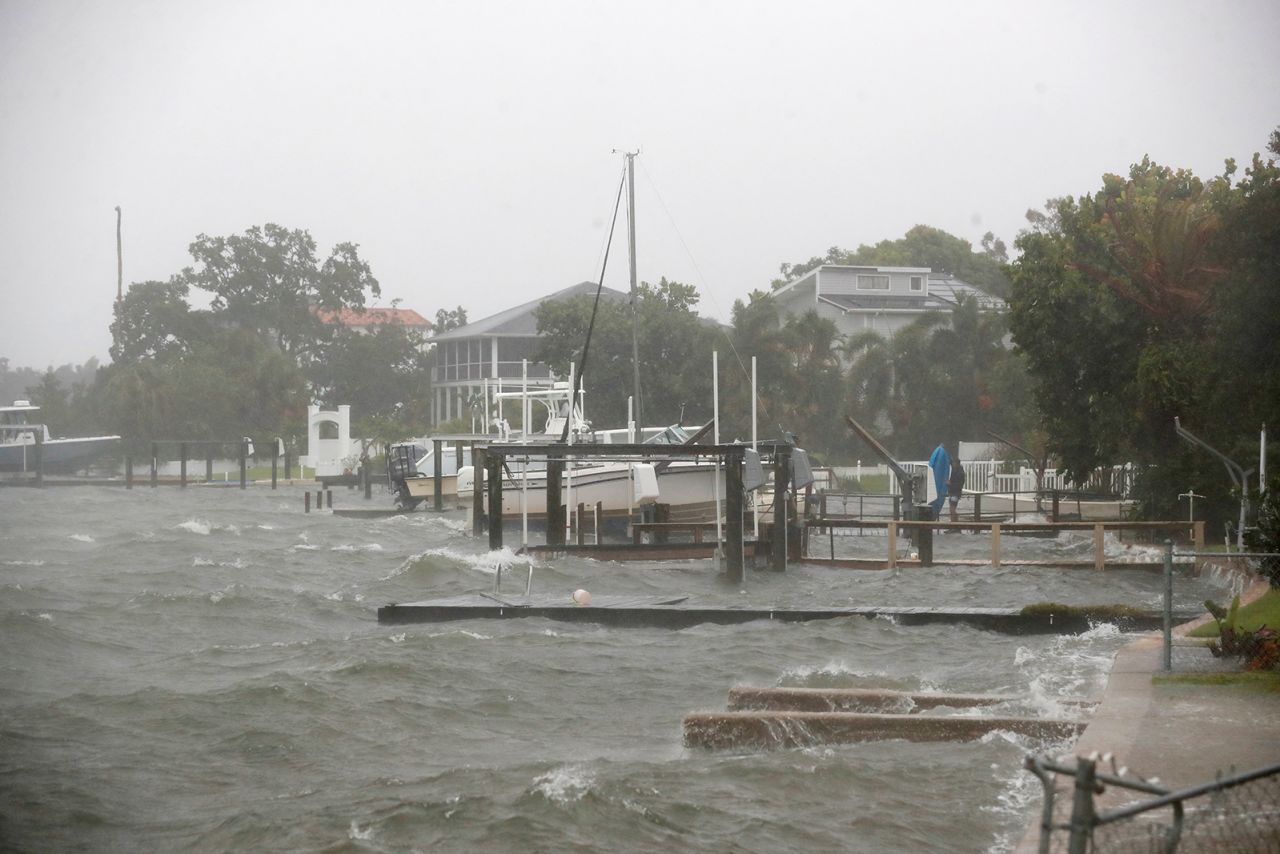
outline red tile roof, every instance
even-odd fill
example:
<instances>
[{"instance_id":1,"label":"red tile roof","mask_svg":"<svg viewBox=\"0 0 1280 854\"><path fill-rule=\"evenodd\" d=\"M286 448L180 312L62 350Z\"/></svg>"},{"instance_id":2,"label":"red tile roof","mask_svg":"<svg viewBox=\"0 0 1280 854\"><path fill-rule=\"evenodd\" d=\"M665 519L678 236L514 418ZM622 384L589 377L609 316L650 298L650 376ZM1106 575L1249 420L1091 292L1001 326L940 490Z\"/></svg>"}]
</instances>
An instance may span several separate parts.
<instances>
[{"instance_id":1,"label":"red tile roof","mask_svg":"<svg viewBox=\"0 0 1280 854\"><path fill-rule=\"evenodd\" d=\"M433 324L415 311L410 309L380 308L368 308L361 311L350 309L342 309L338 311L317 309L315 313L321 322L329 324L337 323L347 327L369 327L399 323L406 327L429 330Z\"/></svg>"}]
</instances>

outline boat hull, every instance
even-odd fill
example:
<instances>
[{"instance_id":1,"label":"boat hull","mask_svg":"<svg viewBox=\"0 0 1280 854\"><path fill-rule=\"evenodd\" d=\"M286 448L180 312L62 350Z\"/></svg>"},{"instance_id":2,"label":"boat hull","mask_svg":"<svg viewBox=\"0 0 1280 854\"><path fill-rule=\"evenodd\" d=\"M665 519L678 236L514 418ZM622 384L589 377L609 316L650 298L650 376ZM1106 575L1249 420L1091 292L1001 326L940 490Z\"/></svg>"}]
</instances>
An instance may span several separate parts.
<instances>
[{"instance_id":1,"label":"boat hull","mask_svg":"<svg viewBox=\"0 0 1280 854\"><path fill-rule=\"evenodd\" d=\"M120 437L116 436L50 439L40 444L41 467L45 473L71 473L82 469L119 444ZM0 472L34 472L36 465L36 447L34 442L20 442L0 445Z\"/></svg>"}]
</instances>

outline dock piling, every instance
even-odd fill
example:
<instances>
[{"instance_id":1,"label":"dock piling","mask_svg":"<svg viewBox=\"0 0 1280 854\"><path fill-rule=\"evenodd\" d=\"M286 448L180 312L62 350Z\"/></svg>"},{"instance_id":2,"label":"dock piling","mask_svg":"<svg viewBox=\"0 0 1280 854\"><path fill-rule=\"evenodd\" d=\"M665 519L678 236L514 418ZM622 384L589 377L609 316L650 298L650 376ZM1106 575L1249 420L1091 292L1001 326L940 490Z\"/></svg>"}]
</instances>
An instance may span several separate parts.
<instances>
[{"instance_id":1,"label":"dock piling","mask_svg":"<svg viewBox=\"0 0 1280 854\"><path fill-rule=\"evenodd\" d=\"M187 461L188 457L187 450L187 442L179 442L180 468L180 486L184 489L187 485Z\"/></svg>"},{"instance_id":2,"label":"dock piling","mask_svg":"<svg viewBox=\"0 0 1280 854\"><path fill-rule=\"evenodd\" d=\"M433 509L437 512L443 512L444 508L443 499L443 467L442 452L443 444L441 439L433 439L433 460L434 464L433 483ZM460 441L457 447L461 448Z\"/></svg>"},{"instance_id":3,"label":"dock piling","mask_svg":"<svg viewBox=\"0 0 1280 854\"><path fill-rule=\"evenodd\" d=\"M744 534L743 511L745 506L743 480L744 448L735 447L725 454L726 512L725 538L726 574L729 581L740 584L744 580L745 570L743 538Z\"/></svg>"}]
</instances>

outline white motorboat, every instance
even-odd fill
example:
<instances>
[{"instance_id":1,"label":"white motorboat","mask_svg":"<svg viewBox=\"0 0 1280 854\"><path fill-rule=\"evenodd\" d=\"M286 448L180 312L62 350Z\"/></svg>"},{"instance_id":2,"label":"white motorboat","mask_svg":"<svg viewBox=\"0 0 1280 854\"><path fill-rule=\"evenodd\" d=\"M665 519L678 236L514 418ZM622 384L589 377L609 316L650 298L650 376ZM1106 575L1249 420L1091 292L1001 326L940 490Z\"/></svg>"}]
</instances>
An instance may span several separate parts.
<instances>
[{"instance_id":1,"label":"white motorboat","mask_svg":"<svg viewBox=\"0 0 1280 854\"><path fill-rule=\"evenodd\" d=\"M77 438L55 438L37 415L41 408L25 400L17 400L10 406L0 407L0 472L27 472L37 470L37 443L41 470L45 472L67 473L81 470L120 441L120 437L115 435Z\"/></svg>"}]
</instances>

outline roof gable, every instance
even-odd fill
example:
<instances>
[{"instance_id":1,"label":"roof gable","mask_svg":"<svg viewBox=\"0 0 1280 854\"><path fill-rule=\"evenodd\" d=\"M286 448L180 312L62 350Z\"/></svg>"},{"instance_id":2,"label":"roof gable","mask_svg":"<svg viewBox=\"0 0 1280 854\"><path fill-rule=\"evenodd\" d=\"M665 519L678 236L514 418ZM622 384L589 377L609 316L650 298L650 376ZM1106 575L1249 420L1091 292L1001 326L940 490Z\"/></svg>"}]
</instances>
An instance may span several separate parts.
<instances>
[{"instance_id":1,"label":"roof gable","mask_svg":"<svg viewBox=\"0 0 1280 854\"><path fill-rule=\"evenodd\" d=\"M442 341L489 336L533 336L537 334L537 322L533 312L545 301L560 301L583 295L594 296L598 285L594 282L583 281L577 284L513 307L463 326L446 331L434 336L433 341ZM630 299L628 294L603 286L601 293L602 300L623 301Z\"/></svg>"}]
</instances>

